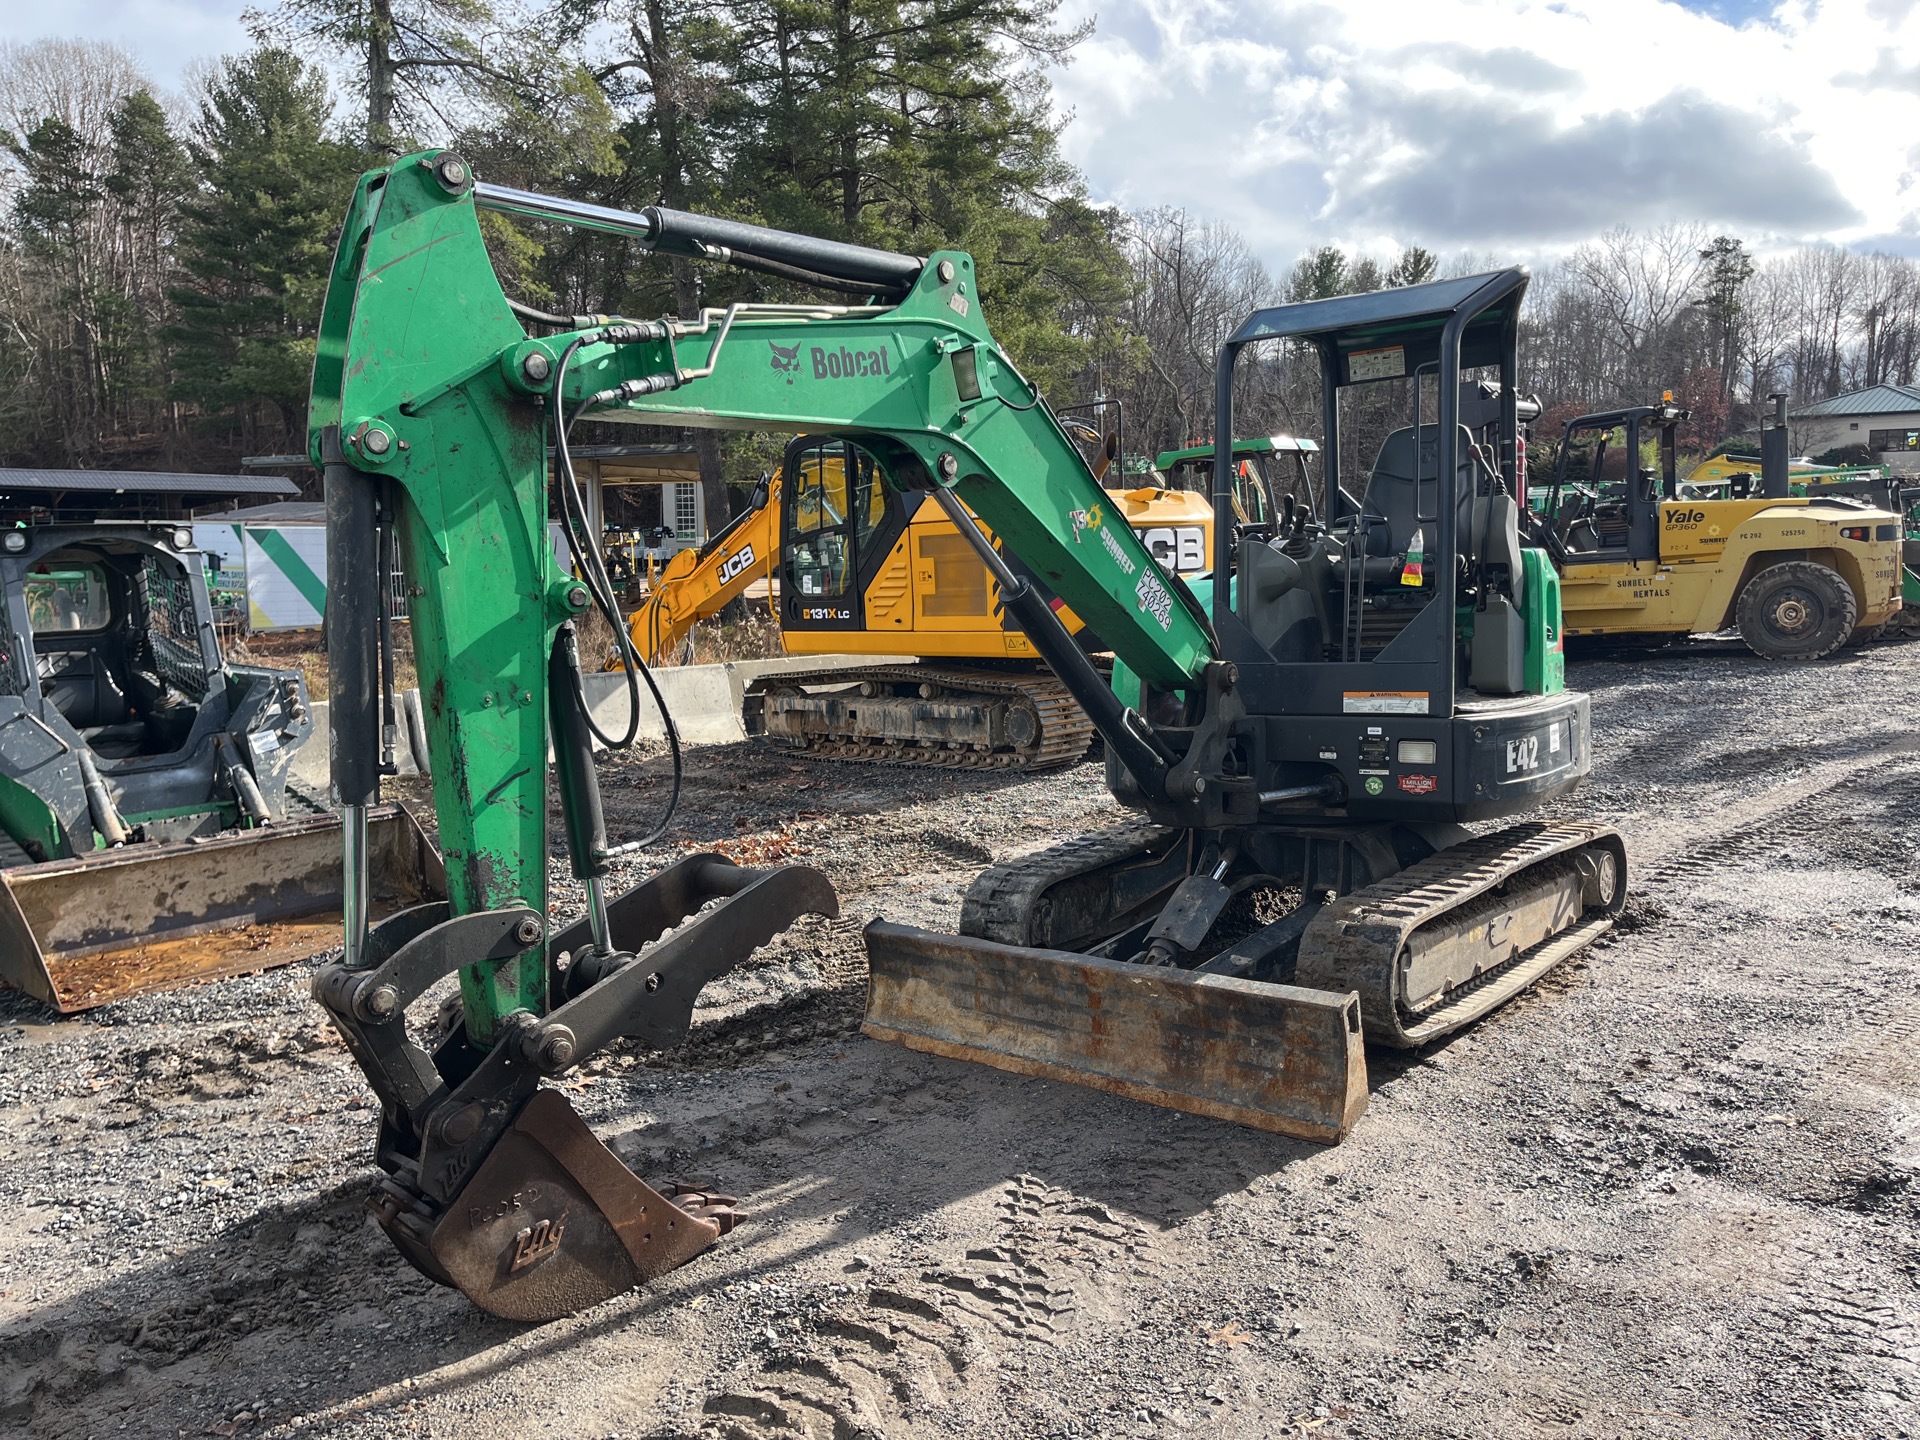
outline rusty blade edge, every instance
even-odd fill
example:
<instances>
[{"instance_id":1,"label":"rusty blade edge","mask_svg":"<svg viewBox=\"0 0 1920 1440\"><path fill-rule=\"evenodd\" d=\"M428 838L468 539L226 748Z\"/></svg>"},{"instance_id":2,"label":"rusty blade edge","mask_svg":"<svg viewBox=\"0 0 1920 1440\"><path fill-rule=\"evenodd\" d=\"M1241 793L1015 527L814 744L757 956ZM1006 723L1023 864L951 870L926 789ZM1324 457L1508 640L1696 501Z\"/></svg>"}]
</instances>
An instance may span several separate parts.
<instances>
[{"instance_id":1,"label":"rusty blade edge","mask_svg":"<svg viewBox=\"0 0 1920 1440\"><path fill-rule=\"evenodd\" d=\"M1326 1108L1343 1118L1338 1122L1318 1124L1257 1108L1240 1106L1150 1084L1106 1076L899 1029L869 1019L862 1024L862 1031L868 1038L947 1058L982 1064L1002 1071L1070 1083L1158 1106L1326 1145L1339 1144L1365 1107L1366 1091L1364 1070L1358 1080L1359 1098L1343 1094L1339 1103Z\"/></svg>"},{"instance_id":2,"label":"rusty blade edge","mask_svg":"<svg viewBox=\"0 0 1920 1440\"><path fill-rule=\"evenodd\" d=\"M1019 946L876 920L865 927L870 975L863 1033L911 1049L1074 1084L1136 1100L1322 1143L1336 1142L1367 1108L1367 1072L1356 996L1324 990L1140 966L1077 953Z\"/></svg>"}]
</instances>

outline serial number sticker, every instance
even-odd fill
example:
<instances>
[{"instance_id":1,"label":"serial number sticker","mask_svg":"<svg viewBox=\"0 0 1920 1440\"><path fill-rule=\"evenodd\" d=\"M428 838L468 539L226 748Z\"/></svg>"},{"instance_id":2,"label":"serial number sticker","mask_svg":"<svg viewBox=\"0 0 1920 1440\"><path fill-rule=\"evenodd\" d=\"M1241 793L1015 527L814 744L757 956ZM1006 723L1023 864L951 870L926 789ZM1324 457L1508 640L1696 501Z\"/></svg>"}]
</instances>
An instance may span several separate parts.
<instances>
[{"instance_id":1,"label":"serial number sticker","mask_svg":"<svg viewBox=\"0 0 1920 1440\"><path fill-rule=\"evenodd\" d=\"M1170 631L1173 600L1171 594L1159 580L1157 567L1150 567L1140 575L1136 596L1143 611L1157 620L1163 631Z\"/></svg>"},{"instance_id":2,"label":"serial number sticker","mask_svg":"<svg viewBox=\"0 0 1920 1440\"><path fill-rule=\"evenodd\" d=\"M1343 714L1400 714L1423 715L1429 713L1429 692L1375 691L1343 692Z\"/></svg>"},{"instance_id":3,"label":"serial number sticker","mask_svg":"<svg viewBox=\"0 0 1920 1440\"><path fill-rule=\"evenodd\" d=\"M1350 380L1356 383L1405 376L1405 347L1393 346L1351 352L1348 357Z\"/></svg>"}]
</instances>

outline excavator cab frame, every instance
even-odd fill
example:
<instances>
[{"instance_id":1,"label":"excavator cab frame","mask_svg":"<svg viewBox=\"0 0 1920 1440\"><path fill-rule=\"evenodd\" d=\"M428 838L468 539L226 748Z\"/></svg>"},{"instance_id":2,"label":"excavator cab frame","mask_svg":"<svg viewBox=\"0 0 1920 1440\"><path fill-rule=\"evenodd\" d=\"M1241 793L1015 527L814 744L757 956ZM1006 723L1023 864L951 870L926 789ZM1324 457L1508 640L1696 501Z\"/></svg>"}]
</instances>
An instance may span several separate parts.
<instances>
[{"instance_id":1,"label":"excavator cab frame","mask_svg":"<svg viewBox=\"0 0 1920 1440\"><path fill-rule=\"evenodd\" d=\"M1232 433L1236 368L1249 347L1285 341L1308 346L1320 362L1324 387L1320 525L1300 511L1288 536L1272 541L1235 537L1232 458L1215 453L1215 544L1210 611L1222 658L1234 666L1250 775L1263 790L1324 786L1323 813L1345 819L1452 822L1492 819L1530 809L1575 784L1588 768L1586 700L1563 692L1555 596L1541 556L1518 543L1517 333L1528 272L1518 269L1256 312L1235 331L1220 353L1215 433ZM1341 392L1348 387L1398 381L1409 390L1408 424L1389 435L1355 495L1341 468ZM1494 447L1479 446L1460 424L1460 372L1483 367L1498 372L1501 395ZM1437 413L1421 411L1429 387L1438 394Z\"/></svg>"}]
</instances>

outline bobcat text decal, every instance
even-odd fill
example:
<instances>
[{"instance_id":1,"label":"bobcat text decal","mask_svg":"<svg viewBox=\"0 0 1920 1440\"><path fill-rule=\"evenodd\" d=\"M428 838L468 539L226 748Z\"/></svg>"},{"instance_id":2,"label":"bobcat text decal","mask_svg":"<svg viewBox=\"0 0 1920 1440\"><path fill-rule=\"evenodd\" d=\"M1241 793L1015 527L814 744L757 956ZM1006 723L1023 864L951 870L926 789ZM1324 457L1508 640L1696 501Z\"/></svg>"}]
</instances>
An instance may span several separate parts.
<instances>
[{"instance_id":1,"label":"bobcat text decal","mask_svg":"<svg viewBox=\"0 0 1920 1440\"><path fill-rule=\"evenodd\" d=\"M842 346L832 350L814 345L809 352L815 380L891 375L889 350L885 346L872 350L855 351Z\"/></svg>"}]
</instances>

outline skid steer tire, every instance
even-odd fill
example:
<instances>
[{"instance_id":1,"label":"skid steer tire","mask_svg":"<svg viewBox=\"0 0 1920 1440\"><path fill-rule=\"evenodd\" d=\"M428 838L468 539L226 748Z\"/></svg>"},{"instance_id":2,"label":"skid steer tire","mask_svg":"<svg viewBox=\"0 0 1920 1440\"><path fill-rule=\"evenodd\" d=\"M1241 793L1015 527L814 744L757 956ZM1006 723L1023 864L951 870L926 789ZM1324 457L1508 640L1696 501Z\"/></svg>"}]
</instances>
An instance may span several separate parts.
<instances>
[{"instance_id":1,"label":"skid steer tire","mask_svg":"<svg viewBox=\"0 0 1920 1440\"><path fill-rule=\"evenodd\" d=\"M1742 589L1735 612L1741 638L1756 655L1773 660L1809 661L1823 658L1844 646L1854 630L1858 614L1855 596L1843 577L1827 566L1812 561L1794 561L1773 565L1755 574Z\"/></svg>"}]
</instances>

